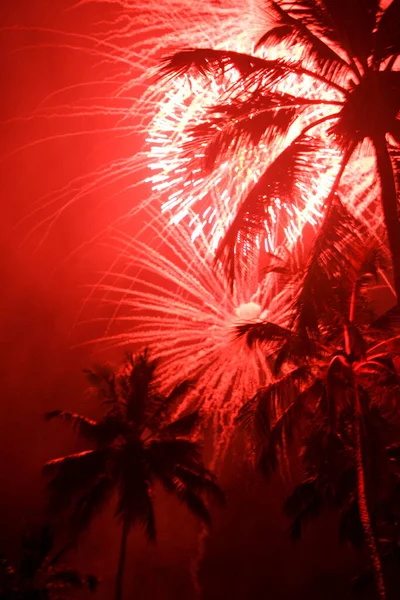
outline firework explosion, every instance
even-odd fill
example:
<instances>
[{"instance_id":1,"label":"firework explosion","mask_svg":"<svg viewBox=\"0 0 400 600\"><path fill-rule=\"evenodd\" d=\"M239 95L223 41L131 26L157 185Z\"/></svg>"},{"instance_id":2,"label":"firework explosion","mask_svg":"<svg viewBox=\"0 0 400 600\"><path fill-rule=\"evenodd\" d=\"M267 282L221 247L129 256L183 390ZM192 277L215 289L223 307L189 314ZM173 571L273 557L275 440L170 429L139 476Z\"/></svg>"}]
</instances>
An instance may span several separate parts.
<instances>
[{"instance_id":1,"label":"firework explosion","mask_svg":"<svg viewBox=\"0 0 400 600\"><path fill-rule=\"evenodd\" d=\"M223 273L211 266L215 249L233 218L243 196L283 147L278 142L271 148L264 142L256 148L241 148L231 161L223 163L207 178L184 151L192 127L202 122L206 108L226 94L237 79L235 71L208 82L192 75L159 85L151 85L162 56L188 46L224 47L249 52L266 26L265 19L250 1L245 11L242 3L232 0L222 6L217 2L204 3L199 7L185 0L169 1L166 6L156 2L108 0L109 16L98 24L92 36L65 34L65 47L94 55L99 67L107 72L107 87L98 92L98 72L93 73L93 82L86 82L86 88L94 93L72 104L59 102L60 94L47 97L33 117L65 119L99 117L112 123L102 131L105 135L124 136L134 146L141 145L142 150L117 157L65 185L40 202L31 214L44 235L71 205L112 184L116 185L111 200L126 190L131 196L131 208L126 216L129 230L130 215L137 214L136 222L149 220L145 209L150 206L164 213L164 253L157 249L160 240L157 220L147 228L145 242L126 240L126 248L118 251L135 268L141 268L140 275L128 276L126 272L114 273L120 279L116 285L103 287L124 310L124 317L116 317L127 329L114 338L114 342L150 346L164 362L162 376L166 388L183 375L198 378L197 394L203 398L205 409L215 412L219 427L226 420L230 425L244 397L248 398L265 377L265 366L259 353L251 354L234 339L233 330L239 319L258 318L270 304L266 282L260 289L257 275L250 270L231 292ZM273 215L274 228L267 227L265 237L253 242L275 252L279 243L296 240L306 222L316 223L321 214L321 204L338 168L338 152L333 148L315 157L316 175L311 181L298 182L299 199L295 204L282 206L278 197ZM336 99L335 93L305 78L295 76L284 81L285 90L294 94L307 88L310 98ZM343 189L365 181L365 153L362 159L355 157ZM312 108L290 134L290 140L296 136L300 127L323 114ZM366 211L374 195L369 191L356 209L372 222ZM277 302L273 312L278 321L284 319L285 303ZM82 0L75 8L98 4L93 0ZM285 234L282 239L281 213L285 215ZM286 48L276 47L274 57L284 54ZM142 182L146 179L152 182L152 191ZM70 131L62 136L77 135L78 131ZM369 182L374 181L371 169Z\"/></svg>"},{"instance_id":2,"label":"firework explosion","mask_svg":"<svg viewBox=\"0 0 400 600\"><path fill-rule=\"evenodd\" d=\"M203 231L215 251L238 212L241 204L265 170L300 133L312 124L323 120L337 112L337 103L344 99L337 90L308 75L291 74L275 85L274 92L307 99L309 105L282 138L278 130L273 136L263 137L255 147L251 142L238 143L234 140L226 151L227 158L217 162L211 173L207 166L206 141L196 144L196 132L210 125L210 110L214 106L233 104L236 98L244 99L239 71L232 67L206 74L191 69L185 75L164 79L165 96L158 103L156 115L151 124L147 141L150 146L149 165L153 172L149 180L155 193L162 199L161 210L170 216L170 223L175 225L186 219L191 228L193 241ZM303 181L299 175L290 204L277 197L273 205L269 205L264 234L254 233L252 241L254 246L279 254L279 246L286 245L292 246L301 235L305 223L316 225L322 216L323 206L339 170L342 152L333 146L327 133L329 122L310 129L310 135L322 142L314 156L307 158L313 166L313 176L308 170ZM350 210L369 223L374 222L379 226L381 218L371 220L377 189L374 185L374 156L366 143L358 156L353 156L349 169L341 179L341 191L353 198ZM287 59L288 49L283 43L254 54L254 32L235 34L234 28L223 44L213 43L211 48L237 51L270 60ZM290 60L299 60L311 72L318 72L318 68L299 45L297 55L290 48ZM258 81L254 90L245 89L247 96L259 86ZM355 189L362 180L360 189Z\"/></svg>"},{"instance_id":3,"label":"firework explosion","mask_svg":"<svg viewBox=\"0 0 400 600\"><path fill-rule=\"evenodd\" d=\"M202 123L208 108L227 99L239 77L239 72L231 71L222 76L209 79L192 74L166 83L165 97L161 100L157 114L152 123L147 141L150 145L149 166L155 172L150 178L154 191L166 199L162 203L162 211L171 215L170 224L179 224L184 218L192 229L192 241L202 232L206 233L215 251L237 212L241 202L268 166L303 127L325 115L326 111L314 106L283 140L278 137L274 140L262 140L255 148L250 145L241 148L216 167L211 174L204 171L201 164L204 154L198 152L195 157L186 149L192 138L191 131ZM266 251L276 252L278 245L284 241L292 243L298 238L306 221L315 225L321 217L321 208L338 168L340 153L334 149L327 149L314 157L315 177L306 183L298 182L298 199L289 205L277 198L274 207L269 209L273 227L267 224L264 238L253 240L259 248L263 243ZM310 100L322 97L326 102L337 99L335 94L305 77L292 76L279 91L304 94L305 89ZM251 52L251 39L246 39L242 47L235 41L233 50ZM287 226L282 226L280 215L283 210ZM282 239L282 228L287 235ZM325 135L320 127L319 135ZM228 42L225 47L233 46Z\"/></svg>"},{"instance_id":4,"label":"firework explosion","mask_svg":"<svg viewBox=\"0 0 400 600\"><path fill-rule=\"evenodd\" d=\"M246 6L236 0L204 3L199 7L185 0L161 3L138 0L109 0L101 5L107 9L102 20L93 24L91 35L49 30L40 31L47 43L92 58L93 65L85 80L48 94L30 117L40 124L43 137L27 143L24 147L96 134L102 147L113 145L115 155L99 162L94 169L66 180L65 184L41 198L26 216L30 234L37 230L42 242L58 219L90 197L103 192L108 193L112 203L124 194L131 196L131 206L115 212L115 219L127 218L141 211L144 205L158 205L173 225L183 219L190 224L193 240L203 230L215 249L232 220L243 197L281 148L276 139L273 144L262 143L256 148L244 148L230 161L221 165L210 175L203 175L199 164L189 165L185 147L191 128L202 121L205 109L221 98L238 77L233 71L224 78L208 82L193 76L154 86L154 77L163 56L185 47L203 47L226 48L251 53L255 43L268 24L258 2L249 1ZM338 153L332 148L316 157L318 172L313 180L300 185L298 198L294 205L281 207L278 198L272 219L275 226L267 228L264 240L255 240L273 252L282 237L278 235L280 211L285 212L286 241L293 242L299 235L305 222L316 223L320 217L322 201L337 169ZM334 100L336 94L309 80L293 76L285 82L284 90L295 94L307 88L310 99L317 97ZM91 7L95 12L99 3L95 0L84 0L74 4L77 11ZM295 128L320 115L314 107ZM268 50L270 57L285 56L285 47ZM291 138L298 132L293 128ZM362 172L370 172L369 165ZM324 135L323 129L316 134Z\"/></svg>"},{"instance_id":5,"label":"firework explosion","mask_svg":"<svg viewBox=\"0 0 400 600\"><path fill-rule=\"evenodd\" d=\"M55 223L76 205L80 207L91 196L108 191L110 201L130 193L131 205L127 212L125 206L115 219L128 218L142 209L144 205L162 203L158 190L151 193L150 186L143 183L148 176L148 167L153 161L144 142L152 122L169 94L165 87L154 85L154 76L164 55L189 45L220 44L227 41L226 31L236 38L244 36L243 31L252 31L257 25L256 14L251 1L246 12L237 0L230 0L222 7L219 2L210 1L198 6L190 2L170 0L166 3L140 0L83 0L75 3L73 7L77 14L87 9L93 17L90 34L64 30L38 29L44 45L67 51L87 59L90 65L83 81L69 81L65 86L47 95L33 111L21 121L28 123L34 121L38 124L41 134L17 147L13 153L40 145L77 139L78 148L80 136L97 136L100 148L112 146L113 153L94 168L75 177L66 173L66 183L40 198L25 217L29 236L36 232L40 242L44 242Z\"/></svg>"},{"instance_id":6,"label":"firework explosion","mask_svg":"<svg viewBox=\"0 0 400 600\"><path fill-rule=\"evenodd\" d=\"M153 237L153 247L136 239L116 238L120 261L98 287L114 309L114 315L107 334L101 341L102 345L149 346L154 357L161 359L159 374L161 385L169 390L183 378L195 379L196 385L180 410L198 405L213 421L216 432L224 431L224 444L229 438L235 417L242 404L264 383L269 372L264 355L259 348L250 350L244 340L236 337L236 326L246 322L258 322L267 316L278 321L286 318L287 302L283 294L276 294L272 276L260 285L255 275L243 281L239 276L232 290L229 285L224 270L212 265L213 250L206 237L200 234L195 245L191 242L191 229L183 224L171 233L170 228L160 226L160 219L153 219L147 230Z\"/></svg>"}]
</instances>

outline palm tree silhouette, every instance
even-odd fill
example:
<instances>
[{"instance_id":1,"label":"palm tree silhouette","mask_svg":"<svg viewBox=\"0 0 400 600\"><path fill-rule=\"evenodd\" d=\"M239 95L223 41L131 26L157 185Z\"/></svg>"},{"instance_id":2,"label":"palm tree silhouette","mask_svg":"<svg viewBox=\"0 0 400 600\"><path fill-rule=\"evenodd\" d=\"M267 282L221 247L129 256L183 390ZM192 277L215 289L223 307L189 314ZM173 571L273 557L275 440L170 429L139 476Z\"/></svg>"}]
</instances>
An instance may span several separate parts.
<instances>
[{"instance_id":1,"label":"palm tree silhouette","mask_svg":"<svg viewBox=\"0 0 400 600\"><path fill-rule=\"evenodd\" d=\"M217 257L225 261L229 274L234 278L233 262L249 254L249 248L255 248L255 235L264 232L266 222L272 227L271 213L276 201L296 203L299 181L305 184L317 168L315 157L332 145L340 149L342 156L335 178L327 195L327 202L333 197L340 184L344 172L355 151L368 141L373 148L380 185L380 197L394 274L395 291L400 304L400 227L396 178L400 171L398 148L400 144L400 76L397 59L400 53L400 1L393 0L385 10L381 10L379 0L270 0L266 9L274 24L261 38L256 47L270 47L282 42L287 49L287 58L272 60L231 51L208 49L188 49L166 58L160 71L161 77L170 78L193 72L213 77L235 69L240 78L224 93L219 103L209 108L200 124L192 129L187 149L191 156L203 155L203 169L212 169L217 161L223 161L238 149L262 142L273 149L275 140L279 140L278 155L266 168L250 191L242 200L236 215L219 247ZM310 97L306 91L292 95L278 86L294 75L322 84L334 97ZM297 122L302 130L294 137L287 134Z\"/></svg>"},{"instance_id":2,"label":"palm tree silhouette","mask_svg":"<svg viewBox=\"0 0 400 600\"><path fill-rule=\"evenodd\" d=\"M71 597L70 592L86 587L93 592L97 589L98 578L93 575L84 575L77 570L59 564L63 551L54 554L54 535L49 526L45 525L38 531L26 530L22 536L21 545L21 559L18 567L14 567L5 557L0 558L0 600L60 600Z\"/></svg>"},{"instance_id":3,"label":"palm tree silhouette","mask_svg":"<svg viewBox=\"0 0 400 600\"><path fill-rule=\"evenodd\" d=\"M364 523L360 517L358 472L360 467L357 448L353 437L354 413L350 410L343 412L335 430L329 427L327 420L319 411L310 419L309 430L302 442L301 456L303 468L300 482L285 502L285 512L291 520L291 534L294 540L300 539L304 529L310 521L319 517L323 510L329 508L339 510L339 541L348 541L357 551L366 544L372 549L370 538L366 537ZM398 545L399 539L400 485L399 481L400 457L398 443L390 443L394 436L399 440L399 422L396 414L383 405L364 397L362 441L363 455L363 467L365 471L365 488L371 520L378 544L383 573L389 574L391 566L398 568L400 557ZM353 589L363 597L366 589L373 587L373 577L376 567L375 563L354 579Z\"/></svg>"},{"instance_id":4,"label":"palm tree silhouette","mask_svg":"<svg viewBox=\"0 0 400 600\"><path fill-rule=\"evenodd\" d=\"M244 324L238 328L238 335L247 336L248 344L263 343L276 378L242 407L238 420L251 432L258 465L266 476L280 468L289 443L296 439L305 439L306 457L310 468L301 491L309 496L308 514L302 512L299 490L292 501L291 515L298 511L293 528L298 531L304 517L319 513L322 500L334 487L338 494L353 491L364 536L368 546L379 597L383 600L386 596L380 557L371 519L367 464L374 460L374 453L371 449L370 424L373 419L388 422L398 410L399 396L399 379L392 357L396 350L394 345L398 337L398 317L371 324L372 311L367 294L369 283L383 265L384 258L376 240L369 238L336 197L327 214L304 268L298 276L300 285L292 300L291 315L285 324L270 323ZM315 486L321 484L319 495L315 494ZM349 486L349 472L352 477L353 487Z\"/></svg>"},{"instance_id":5,"label":"palm tree silhouette","mask_svg":"<svg viewBox=\"0 0 400 600\"><path fill-rule=\"evenodd\" d=\"M92 445L92 449L49 461L44 468L45 475L49 477L50 507L58 512L70 509L69 517L73 531L80 532L90 524L94 516L116 495L117 499L116 517L123 523L116 583L116 600L121 600L128 537L131 529L138 522L143 524L148 540L156 541L156 526L153 509L153 485L158 480L166 490L176 496L197 517L206 525L210 525L210 513L202 498L204 494L224 505L224 495L211 474L202 463L199 445L191 438L200 424L198 411L171 421L171 413L188 390L189 382L184 382L166 396L159 391L156 381L157 364L146 351L136 356L129 356L118 371L104 365L87 372L89 382L96 390L105 412L100 420L89 419L84 416L58 410L46 414L47 419L58 417L70 423L82 438Z\"/></svg>"}]
</instances>

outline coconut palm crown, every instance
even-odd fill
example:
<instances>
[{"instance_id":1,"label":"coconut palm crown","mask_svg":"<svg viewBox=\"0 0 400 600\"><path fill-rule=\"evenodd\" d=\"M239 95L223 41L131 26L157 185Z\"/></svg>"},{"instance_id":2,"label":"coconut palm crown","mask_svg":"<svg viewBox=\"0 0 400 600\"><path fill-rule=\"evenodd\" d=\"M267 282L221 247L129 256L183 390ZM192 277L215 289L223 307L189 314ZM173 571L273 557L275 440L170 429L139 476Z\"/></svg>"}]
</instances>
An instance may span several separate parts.
<instances>
[{"instance_id":1,"label":"coconut palm crown","mask_svg":"<svg viewBox=\"0 0 400 600\"><path fill-rule=\"evenodd\" d=\"M185 382L173 389L168 396L159 391L156 379L157 362L146 351L136 356L129 356L119 370L103 365L87 372L89 383L94 387L104 410L104 416L98 420L59 410L47 413L46 419L60 418L70 423L90 447L86 450L49 461L44 468L44 473L49 479L48 487L51 508L61 515L65 512L73 531L79 533L91 524L93 517L107 505L112 498L116 499L116 516L122 524L122 536L116 584L116 599L121 599L128 536L132 527L138 523L143 525L148 539L154 541L156 537L156 526L153 505L154 486L157 481L170 493L174 494L194 515L207 525L210 525L210 513L202 496L207 495L223 504L224 496L213 476L202 464L199 444L192 439L199 425L199 413L195 412L173 419L171 414L179 400L188 391L189 383Z\"/></svg>"},{"instance_id":2,"label":"coconut palm crown","mask_svg":"<svg viewBox=\"0 0 400 600\"><path fill-rule=\"evenodd\" d=\"M296 203L299 187L312 177L318 166L316 155L333 147L339 150L341 158L332 183L326 193L327 202L339 187L347 166L357 151L370 153L374 157L380 188L379 195L391 257L398 303L400 298L400 231L397 178L400 168L398 149L400 145L400 0L394 0L383 10L378 0L269 0L266 10L270 27L260 39L256 48L285 47L283 58L273 60L236 52L206 48L184 50L166 58L160 72L162 77L167 78L193 73L206 77L215 77L233 69L240 77L224 92L220 102L207 110L203 122L193 128L188 146L191 155L203 156L203 169L207 171L245 145L256 145L261 142L272 150L271 155L275 157L241 201L235 217L219 247L217 257L225 261L229 273L234 277L233 261L241 257L240 248L255 246L255 236L265 230L265 223L271 224L271 211L277 201ZM322 90L319 98L311 97L303 85L300 92L289 93L281 84L294 76L321 84L321 89L332 93L327 96ZM297 127L297 135L290 135L292 126Z\"/></svg>"}]
</instances>

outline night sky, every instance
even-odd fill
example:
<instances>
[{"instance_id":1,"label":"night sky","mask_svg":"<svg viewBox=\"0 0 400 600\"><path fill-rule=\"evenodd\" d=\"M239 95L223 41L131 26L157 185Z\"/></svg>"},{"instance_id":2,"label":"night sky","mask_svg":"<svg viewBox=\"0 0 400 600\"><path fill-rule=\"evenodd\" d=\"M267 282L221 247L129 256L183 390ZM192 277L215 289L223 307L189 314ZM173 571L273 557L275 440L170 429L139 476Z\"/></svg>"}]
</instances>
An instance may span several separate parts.
<instances>
[{"instance_id":1,"label":"night sky","mask_svg":"<svg viewBox=\"0 0 400 600\"><path fill-rule=\"evenodd\" d=\"M60 89L107 76L107 64L99 67L92 55L56 46L61 38L42 29L60 29L90 34L109 9L102 3L68 12L69 0L3 0L0 6L0 70L2 74L0 151L2 209L0 223L1 319L0 326L2 399L0 413L0 550L13 557L18 557L18 538L26 523L40 523L43 507L41 468L44 462L78 446L69 429L56 423L44 424L44 411L59 408L96 415L96 405L86 393L82 369L100 357L92 345L75 345L101 334L101 324L77 325L88 289L113 260L113 251L99 234L113 221L128 211L133 199L129 188L116 196L119 182L93 193L63 213L46 236L46 226L35 226L61 204L56 204L32 214L36 205L44 206L46 195L66 185L70 180L90 172L120 154L137 151L138 139L118 138L113 132L114 118L97 117L97 121L28 118L48 94ZM214 512L214 525L206 543L206 555L199 572L206 600L231 599L345 598L349 579L354 574L357 560L352 550L338 547L335 519L328 515L310 528L301 544L292 545L281 507L285 492L285 484L275 479L268 484L234 464L231 456L220 478L228 498L228 510ZM161 600L195 598L189 572L197 551L199 526L171 499L161 492L157 500L158 544L154 547L145 542L142 530L135 531L130 542L126 579L126 598ZM95 597L101 600L111 596L119 542L119 528L111 518L111 510L97 520L69 561L97 574L103 581ZM62 137L64 133L89 129L109 129L97 134ZM64 93L63 99L73 101L80 87ZM101 358L119 358L119 352L101 354ZM101 314L101 308L91 305L92 315ZM134 192L133 202L141 200ZM45 138L61 136L51 141Z\"/></svg>"}]
</instances>

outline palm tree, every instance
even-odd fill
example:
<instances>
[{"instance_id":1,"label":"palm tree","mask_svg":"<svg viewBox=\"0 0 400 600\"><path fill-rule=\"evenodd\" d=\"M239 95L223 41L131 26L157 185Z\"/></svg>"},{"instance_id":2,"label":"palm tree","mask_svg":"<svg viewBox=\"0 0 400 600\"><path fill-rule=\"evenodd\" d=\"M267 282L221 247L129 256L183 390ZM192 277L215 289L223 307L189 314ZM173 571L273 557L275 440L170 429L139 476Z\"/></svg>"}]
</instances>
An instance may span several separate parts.
<instances>
[{"instance_id":1,"label":"palm tree","mask_svg":"<svg viewBox=\"0 0 400 600\"><path fill-rule=\"evenodd\" d=\"M54 534L48 526L44 526L38 531L24 531L21 542L21 558L19 566L15 567L4 557L0 558L0 600L61 600L69 597L69 592L87 587L92 593L97 589L98 579L93 575L83 575L78 570L59 565L59 561L64 551L54 553Z\"/></svg>"},{"instance_id":2,"label":"palm tree","mask_svg":"<svg viewBox=\"0 0 400 600\"><path fill-rule=\"evenodd\" d=\"M396 178L400 171L398 148L400 144L400 73L398 69L400 50L400 0L394 0L383 10L378 0L269 0L267 10L269 18L274 24L259 40L257 48L285 44L288 56L273 60L231 51L208 49L191 49L179 52L164 60L161 76L168 78L196 72L205 77L214 77L233 69L240 78L225 92L219 103L209 108L200 124L192 129L187 149L190 156L203 155L203 169L209 169L243 146L262 143L272 147L277 139L282 148L243 200L219 248L217 256L225 261L230 274L234 277L233 262L249 254L249 246L255 246L255 235L265 231L265 222L272 226L270 209L274 207L277 198L282 202L296 202L299 181L305 184L317 167L314 159L320 151L334 145L341 150L341 160L333 183L327 194L327 202L332 199L340 184L344 172L354 153L368 142L373 148L380 185L380 197L391 257L397 298L400 304L400 227ZM334 96L310 97L305 90L293 95L280 85L294 75L321 84ZM301 130L296 136L290 135L293 126L300 126ZM295 62L291 57L301 55Z\"/></svg>"},{"instance_id":3,"label":"palm tree","mask_svg":"<svg viewBox=\"0 0 400 600\"><path fill-rule=\"evenodd\" d=\"M89 382L96 390L105 412L101 419L95 420L80 415L58 410L46 414L47 419L58 417L70 423L82 438L91 445L91 449L50 461L44 466L44 474L51 478L48 485L52 508L58 511L71 509L69 515L73 530L79 532L88 526L96 514L116 495L117 499L116 516L123 524L116 582L116 600L121 600L128 538L131 528L138 522L143 524L148 540L155 541L156 527L153 508L153 487L157 480L165 489L176 496L197 517L206 525L210 525L210 513L202 498L204 493L223 504L224 497L213 476L202 464L199 445L191 438L199 425L198 411L171 420L171 413L188 390L189 382L184 382L165 396L159 390L156 381L157 364L146 351L136 356L129 356L117 372L106 365L87 372Z\"/></svg>"},{"instance_id":4,"label":"palm tree","mask_svg":"<svg viewBox=\"0 0 400 600\"><path fill-rule=\"evenodd\" d=\"M303 530L309 521L317 518L325 508L340 510L339 529L340 541L349 542L358 551L370 540L366 539L358 505L358 475L357 450L351 435L354 417L350 410L342 415L335 433L326 425L326 421L318 411L310 422L309 432L303 440L301 453L303 468L301 480L285 503L285 512L291 520L291 536L296 540L301 538ZM368 506L374 531L379 545L380 559L384 573L389 573L391 565L399 565L399 542L400 486L399 475L400 465L399 444L390 441L394 436L399 440L399 423L392 411L387 411L380 403L370 402L365 398L364 410L363 453ZM373 583L373 569L369 568L354 580L354 591L362 592Z\"/></svg>"},{"instance_id":5,"label":"palm tree","mask_svg":"<svg viewBox=\"0 0 400 600\"><path fill-rule=\"evenodd\" d=\"M370 513L369 465L376 454L371 448L371 418L389 421L398 410L400 383L392 357L396 350L394 344L398 336L390 319L371 325L372 310L367 297L369 282L385 265L382 250L374 239L368 239L367 234L336 198L330 207L304 267L297 277L290 316L286 323L261 323L241 325L237 335L246 335L249 344L263 343L275 378L242 408L239 419L245 427L251 430L258 465L267 476L279 468L287 453L287 447L292 440L306 439L303 445L309 449L305 459L315 470L306 476L303 492L309 495L308 516L320 510L322 491L315 495L314 477L319 473L318 486L323 480L325 494L332 494L331 488L340 490L349 485L349 474L353 473L354 493L359 517L372 562L377 589L381 600L386 597L381 562Z\"/></svg>"}]
</instances>

